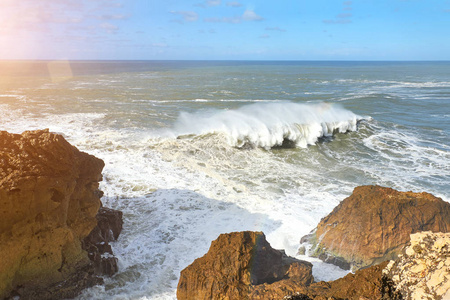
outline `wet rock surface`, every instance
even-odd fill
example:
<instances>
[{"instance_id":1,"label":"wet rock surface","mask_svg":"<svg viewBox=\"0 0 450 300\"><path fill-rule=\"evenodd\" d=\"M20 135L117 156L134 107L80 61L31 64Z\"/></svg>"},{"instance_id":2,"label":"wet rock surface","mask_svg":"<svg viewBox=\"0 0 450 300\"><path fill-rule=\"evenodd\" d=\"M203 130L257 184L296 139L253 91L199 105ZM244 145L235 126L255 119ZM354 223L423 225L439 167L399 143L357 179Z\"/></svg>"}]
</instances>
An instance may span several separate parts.
<instances>
[{"instance_id":1,"label":"wet rock surface","mask_svg":"<svg viewBox=\"0 0 450 300\"><path fill-rule=\"evenodd\" d=\"M118 272L117 259L114 255L109 242L115 241L118 238L123 226L122 212L108 208L101 207L98 212L96 218L98 222L96 227L91 232L83 241L82 245L83 249L87 251L89 259L93 262L94 268L94 273L97 275L106 275L110 276Z\"/></svg>"}]
</instances>

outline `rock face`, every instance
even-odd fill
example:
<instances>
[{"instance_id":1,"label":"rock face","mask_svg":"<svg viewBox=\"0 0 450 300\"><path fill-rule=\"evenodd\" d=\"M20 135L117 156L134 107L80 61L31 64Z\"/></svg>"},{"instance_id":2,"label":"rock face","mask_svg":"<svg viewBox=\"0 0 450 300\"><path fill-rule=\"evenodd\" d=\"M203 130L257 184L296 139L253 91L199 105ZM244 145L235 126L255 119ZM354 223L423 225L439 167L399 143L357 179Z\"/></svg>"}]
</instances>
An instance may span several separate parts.
<instances>
[{"instance_id":1,"label":"rock face","mask_svg":"<svg viewBox=\"0 0 450 300\"><path fill-rule=\"evenodd\" d=\"M0 298L17 295L24 299L38 298L45 299L72 297L82 288L98 283L102 280L92 276L95 272L86 252L82 247L82 242L97 225L97 213L101 205L100 198L102 194L97 188L102 177L101 172L104 166L103 161L80 151L71 145L60 135L51 133L47 130L24 132L22 135L0 132ZM54 291L61 290L59 295L46 293L40 295L39 291L51 291L53 286ZM76 282L77 287L66 286L71 280Z\"/></svg>"},{"instance_id":2,"label":"rock face","mask_svg":"<svg viewBox=\"0 0 450 300\"><path fill-rule=\"evenodd\" d=\"M269 299L280 298L293 292L300 285L308 285L314 280L311 273L312 267L310 263L294 259L287 256L283 252L273 249L266 240L263 232L253 232L245 231L221 235L213 242L207 254L197 259L189 266L182 271L178 285L177 296L178 300L187 299Z\"/></svg>"},{"instance_id":3,"label":"rock face","mask_svg":"<svg viewBox=\"0 0 450 300\"><path fill-rule=\"evenodd\" d=\"M395 259L407 242L411 233L423 231L444 232L450 231L450 204L428 193L401 192L388 188L377 186L363 186L355 188L351 196L343 200L329 215L322 219L313 233L302 238L301 243L308 243L312 245L308 255L318 257L327 262L333 263L345 269L353 268L355 270L380 263L387 260Z\"/></svg>"},{"instance_id":4,"label":"rock face","mask_svg":"<svg viewBox=\"0 0 450 300\"><path fill-rule=\"evenodd\" d=\"M336 281L314 283L307 287L299 286L296 292L284 298L286 300L314 300L337 299L362 300L395 300L388 295L389 287L382 281L382 274L383 268L388 264L385 261L384 263L361 270L356 271L355 274L349 274L342 278L335 280Z\"/></svg>"},{"instance_id":5,"label":"rock face","mask_svg":"<svg viewBox=\"0 0 450 300\"><path fill-rule=\"evenodd\" d=\"M398 296L399 293L404 300L423 299L433 299L437 300L444 299L450 299L450 233L442 233L422 232L420 233L412 234L410 242L396 261L390 261L388 265L383 272L386 277L392 282L395 288L394 291Z\"/></svg>"}]
</instances>

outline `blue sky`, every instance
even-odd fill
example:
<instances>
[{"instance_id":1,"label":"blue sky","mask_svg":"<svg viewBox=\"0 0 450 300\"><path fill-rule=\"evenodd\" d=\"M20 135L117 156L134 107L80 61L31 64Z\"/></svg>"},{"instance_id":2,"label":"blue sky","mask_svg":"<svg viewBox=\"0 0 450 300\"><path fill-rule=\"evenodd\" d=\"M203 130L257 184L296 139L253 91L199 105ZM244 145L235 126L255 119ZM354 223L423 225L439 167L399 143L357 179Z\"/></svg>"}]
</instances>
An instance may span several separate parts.
<instances>
[{"instance_id":1,"label":"blue sky","mask_svg":"<svg viewBox=\"0 0 450 300\"><path fill-rule=\"evenodd\" d=\"M191 1L166 0L0 0L0 59L163 59L276 60L450 60L450 0L356 0L352 1L316 0L281 0L277 1L259 0L195 0Z\"/></svg>"}]
</instances>

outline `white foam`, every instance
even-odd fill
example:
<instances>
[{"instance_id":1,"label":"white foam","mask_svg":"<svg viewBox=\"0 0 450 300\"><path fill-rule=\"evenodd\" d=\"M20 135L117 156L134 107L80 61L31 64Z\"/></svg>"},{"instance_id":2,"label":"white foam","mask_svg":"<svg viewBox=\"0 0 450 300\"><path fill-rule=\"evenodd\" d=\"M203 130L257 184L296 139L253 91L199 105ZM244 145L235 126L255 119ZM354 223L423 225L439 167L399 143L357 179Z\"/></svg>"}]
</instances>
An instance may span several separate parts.
<instances>
[{"instance_id":1,"label":"white foam","mask_svg":"<svg viewBox=\"0 0 450 300\"><path fill-rule=\"evenodd\" d=\"M431 192L437 196L441 196L444 200L449 201L444 195L440 195L441 191L437 189L440 185L443 191L448 184L448 179L450 176L450 167L448 163L450 160L450 146L431 140L427 140L416 137L413 133L393 129L380 131L363 139L363 142L366 147L376 153L376 157L371 157L372 164L362 163L365 166L366 172L376 178L381 176L375 174L382 172L382 177L378 180L380 184L403 190L416 190L419 185L422 190L430 191L426 182L433 182L434 190Z\"/></svg>"},{"instance_id":2,"label":"white foam","mask_svg":"<svg viewBox=\"0 0 450 300\"><path fill-rule=\"evenodd\" d=\"M235 110L217 111L210 111L206 113L181 113L175 127L175 132L179 135L194 134L223 133L227 135L229 144L238 147L250 146L268 149L282 145L286 140L293 142L296 146L304 148L308 145L313 145L322 137L332 136L334 132L343 133L356 130L357 122L361 118L350 111L336 105L326 103L312 104L284 103L260 103L248 105Z\"/></svg>"}]
</instances>

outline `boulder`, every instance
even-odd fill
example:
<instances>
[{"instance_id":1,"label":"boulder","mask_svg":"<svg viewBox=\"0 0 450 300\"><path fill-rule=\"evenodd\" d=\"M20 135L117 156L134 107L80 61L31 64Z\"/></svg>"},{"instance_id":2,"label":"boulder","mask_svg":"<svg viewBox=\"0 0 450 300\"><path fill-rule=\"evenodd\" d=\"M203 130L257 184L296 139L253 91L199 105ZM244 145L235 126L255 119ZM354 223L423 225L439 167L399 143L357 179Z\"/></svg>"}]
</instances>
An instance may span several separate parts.
<instances>
[{"instance_id":1,"label":"boulder","mask_svg":"<svg viewBox=\"0 0 450 300\"><path fill-rule=\"evenodd\" d=\"M272 248L262 232L243 231L220 235L216 240L212 242L209 251L202 257L197 259L190 265L181 271L177 292L178 300L187 299L261 299L280 298L293 292L300 285L308 285L313 281L312 272L312 265L308 262L301 261L287 256L282 252Z\"/></svg>"},{"instance_id":2,"label":"boulder","mask_svg":"<svg viewBox=\"0 0 450 300\"><path fill-rule=\"evenodd\" d=\"M442 233L422 232L413 234L412 233L410 241L404 249L398 259L390 262L383 272L386 281L391 282L394 287L393 294L399 299L409 300L416 299L433 299L437 300L444 299L450 299L450 233Z\"/></svg>"},{"instance_id":3,"label":"boulder","mask_svg":"<svg viewBox=\"0 0 450 300\"><path fill-rule=\"evenodd\" d=\"M82 288L100 283L101 279L94 276L95 271L87 253L83 248L83 241L97 225L97 213L101 205L100 198L102 194L98 189L104 164L102 160L80 151L66 141L61 135L50 133L47 129L16 134L0 131L0 299L10 296L19 296L23 299L52 299L74 297Z\"/></svg>"},{"instance_id":4,"label":"boulder","mask_svg":"<svg viewBox=\"0 0 450 300\"><path fill-rule=\"evenodd\" d=\"M388 188L377 186L362 186L354 189L353 194L341 202L329 215L322 219L315 230L310 234L302 238L301 243L310 245L308 254L347 269L355 270L377 264L384 261L395 259L409 240L409 234L422 231L445 232L450 231L450 204L428 193L401 192Z\"/></svg>"}]
</instances>

